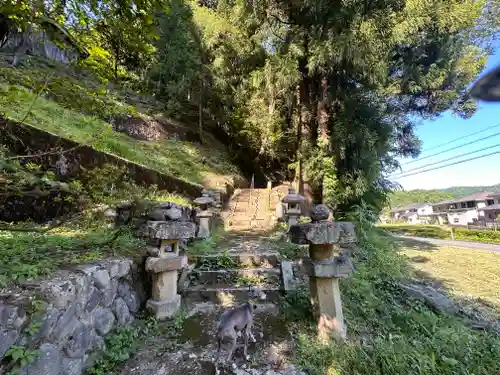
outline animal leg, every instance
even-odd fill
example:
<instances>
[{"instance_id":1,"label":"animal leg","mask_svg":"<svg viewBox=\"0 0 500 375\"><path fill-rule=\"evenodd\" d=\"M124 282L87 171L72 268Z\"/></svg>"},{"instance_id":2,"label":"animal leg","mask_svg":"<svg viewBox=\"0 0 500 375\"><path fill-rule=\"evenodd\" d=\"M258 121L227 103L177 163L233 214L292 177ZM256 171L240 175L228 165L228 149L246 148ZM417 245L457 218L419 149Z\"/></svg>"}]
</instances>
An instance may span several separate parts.
<instances>
[{"instance_id":1,"label":"animal leg","mask_svg":"<svg viewBox=\"0 0 500 375\"><path fill-rule=\"evenodd\" d=\"M218 362L220 356L221 346L221 337L217 336L217 351L216 360L214 361Z\"/></svg>"},{"instance_id":2,"label":"animal leg","mask_svg":"<svg viewBox=\"0 0 500 375\"><path fill-rule=\"evenodd\" d=\"M247 361L249 358L247 354L248 340L249 335L248 334L248 327L247 325L246 331L244 337L244 352L243 350L244 357Z\"/></svg>"},{"instance_id":3,"label":"animal leg","mask_svg":"<svg viewBox=\"0 0 500 375\"><path fill-rule=\"evenodd\" d=\"M232 336L227 336L231 338L232 342L231 349L230 347L229 353L227 359L227 361L231 361L233 353L236 347L237 343L237 335L235 331L230 335Z\"/></svg>"},{"instance_id":4,"label":"animal leg","mask_svg":"<svg viewBox=\"0 0 500 375\"><path fill-rule=\"evenodd\" d=\"M251 330L253 323L251 320L247 325L245 330L247 338L248 337L250 337L251 341L254 343L256 343L256 340Z\"/></svg>"}]
</instances>

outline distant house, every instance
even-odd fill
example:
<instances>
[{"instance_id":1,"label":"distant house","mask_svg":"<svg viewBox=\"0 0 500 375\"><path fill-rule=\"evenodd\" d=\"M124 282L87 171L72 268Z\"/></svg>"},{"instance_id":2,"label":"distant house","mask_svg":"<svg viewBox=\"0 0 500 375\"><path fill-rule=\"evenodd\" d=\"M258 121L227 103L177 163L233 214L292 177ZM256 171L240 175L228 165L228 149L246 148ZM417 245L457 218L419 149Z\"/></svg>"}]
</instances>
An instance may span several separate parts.
<instances>
[{"instance_id":1,"label":"distant house","mask_svg":"<svg viewBox=\"0 0 500 375\"><path fill-rule=\"evenodd\" d=\"M486 224L490 223L497 222L497 218L500 217L500 193L492 193L486 201L486 206L480 209L480 215L486 223Z\"/></svg>"},{"instance_id":2,"label":"distant house","mask_svg":"<svg viewBox=\"0 0 500 375\"><path fill-rule=\"evenodd\" d=\"M436 218L439 224L461 225L463 226L485 220L485 209L488 203L492 203L492 197L495 193L486 191L476 193L463 197L450 199L433 204L433 211L432 216Z\"/></svg>"},{"instance_id":3,"label":"distant house","mask_svg":"<svg viewBox=\"0 0 500 375\"><path fill-rule=\"evenodd\" d=\"M419 224L428 221L432 212L432 205L428 203L418 203L394 209L390 212L392 220L399 221L404 221L413 224Z\"/></svg>"}]
</instances>

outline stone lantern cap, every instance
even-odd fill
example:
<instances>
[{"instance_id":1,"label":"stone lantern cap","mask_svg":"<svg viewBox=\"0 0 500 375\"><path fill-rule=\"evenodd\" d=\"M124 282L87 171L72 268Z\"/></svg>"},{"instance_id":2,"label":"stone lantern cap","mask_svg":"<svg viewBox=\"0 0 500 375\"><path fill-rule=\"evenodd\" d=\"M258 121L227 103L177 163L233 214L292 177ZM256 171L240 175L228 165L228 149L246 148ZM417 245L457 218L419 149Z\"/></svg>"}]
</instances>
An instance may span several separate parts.
<instances>
[{"instance_id":1,"label":"stone lantern cap","mask_svg":"<svg viewBox=\"0 0 500 375\"><path fill-rule=\"evenodd\" d=\"M284 203L291 204L297 204L301 203L306 200L305 199L304 197L298 194L288 194L282 198L282 202Z\"/></svg>"},{"instance_id":2,"label":"stone lantern cap","mask_svg":"<svg viewBox=\"0 0 500 375\"><path fill-rule=\"evenodd\" d=\"M305 245L315 244L319 245L324 244L345 244L356 243L357 239L355 231L355 225L351 222L341 222L324 221L320 222L316 222L300 224L291 226L289 232L292 242L296 244Z\"/></svg>"},{"instance_id":3,"label":"stone lantern cap","mask_svg":"<svg viewBox=\"0 0 500 375\"><path fill-rule=\"evenodd\" d=\"M208 205L214 203L214 200L210 197L203 196L201 197L196 198L193 202L195 205Z\"/></svg>"},{"instance_id":4,"label":"stone lantern cap","mask_svg":"<svg viewBox=\"0 0 500 375\"><path fill-rule=\"evenodd\" d=\"M145 226L142 232L145 236L156 239L168 240L172 240L189 239L194 237L196 232L196 224L192 222L185 222L163 221L148 221Z\"/></svg>"}]
</instances>

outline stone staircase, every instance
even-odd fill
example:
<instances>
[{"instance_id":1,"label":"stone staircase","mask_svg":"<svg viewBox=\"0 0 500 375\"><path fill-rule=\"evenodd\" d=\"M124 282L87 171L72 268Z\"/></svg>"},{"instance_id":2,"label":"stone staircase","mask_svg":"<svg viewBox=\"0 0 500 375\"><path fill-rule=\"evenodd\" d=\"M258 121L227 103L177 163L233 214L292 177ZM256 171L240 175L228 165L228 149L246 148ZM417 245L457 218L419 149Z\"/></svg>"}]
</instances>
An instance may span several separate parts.
<instances>
[{"instance_id":1,"label":"stone staircase","mask_svg":"<svg viewBox=\"0 0 500 375\"><path fill-rule=\"evenodd\" d=\"M261 189L242 189L235 191L225 211L221 213L226 233L219 252L195 256L189 253L190 263L195 267L189 276L189 283L181 292L183 309L187 315L179 348L175 353L164 354L159 348L168 344L161 336L155 339L155 347L144 346L136 354L134 360L130 361L119 371L111 375L126 375L133 372L156 375L182 375L192 373L203 375L305 375L288 364L293 358L293 340L288 328L279 315L279 300L283 290L281 278L280 255L273 247L267 236L274 226L274 213L281 196L287 191L286 187L271 190ZM256 307L253 332L258 342L249 344L250 361L243 358L241 345L238 347L233 357L233 366L221 364L216 366L213 360L216 353L215 333L218 319L223 311L232 306L244 303L248 300L249 285L256 286L266 293L267 298ZM223 345L223 357L226 353L227 345Z\"/></svg>"},{"instance_id":2,"label":"stone staircase","mask_svg":"<svg viewBox=\"0 0 500 375\"><path fill-rule=\"evenodd\" d=\"M248 236L243 237L235 236L227 241L228 248L223 252L210 255L195 257L195 268L190 277L190 285L183 292L183 302L187 309L200 302L210 302L225 306L247 302L249 285L256 286L265 292L267 296L266 303L274 303L278 300L281 288L280 271L280 260L279 253L269 247L265 240L256 236L252 238Z\"/></svg>"},{"instance_id":3,"label":"stone staircase","mask_svg":"<svg viewBox=\"0 0 500 375\"><path fill-rule=\"evenodd\" d=\"M266 303L276 303L282 289L281 283L280 258L279 253L271 248L266 236L267 232L273 229L275 221L274 214L276 207L286 188L279 187L274 189L237 189L234 193L227 208L222 214L227 238L220 251L214 254L195 257L195 268L191 276L189 285L183 292L183 302L187 308L199 302L211 302L225 306L245 302L248 296L248 289L250 285L258 287L266 293L267 297Z\"/></svg>"},{"instance_id":4,"label":"stone staircase","mask_svg":"<svg viewBox=\"0 0 500 375\"><path fill-rule=\"evenodd\" d=\"M226 231L237 232L252 232L268 230L274 226L276 206L280 201L281 197L286 193L286 187L280 186L270 190L266 189L236 189L225 212L223 213L223 217Z\"/></svg>"}]
</instances>

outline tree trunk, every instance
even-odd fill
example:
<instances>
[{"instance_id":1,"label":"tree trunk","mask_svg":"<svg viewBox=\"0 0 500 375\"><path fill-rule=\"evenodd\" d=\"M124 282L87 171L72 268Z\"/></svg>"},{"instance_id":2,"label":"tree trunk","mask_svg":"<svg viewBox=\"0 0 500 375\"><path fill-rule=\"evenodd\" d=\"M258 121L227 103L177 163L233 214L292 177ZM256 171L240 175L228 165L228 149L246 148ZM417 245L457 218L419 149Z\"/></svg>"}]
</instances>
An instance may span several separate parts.
<instances>
[{"instance_id":1,"label":"tree trunk","mask_svg":"<svg viewBox=\"0 0 500 375\"><path fill-rule=\"evenodd\" d=\"M204 84L203 79L201 79L200 84L200 88L199 107L199 136L200 144L203 144L203 102L204 88Z\"/></svg>"}]
</instances>

